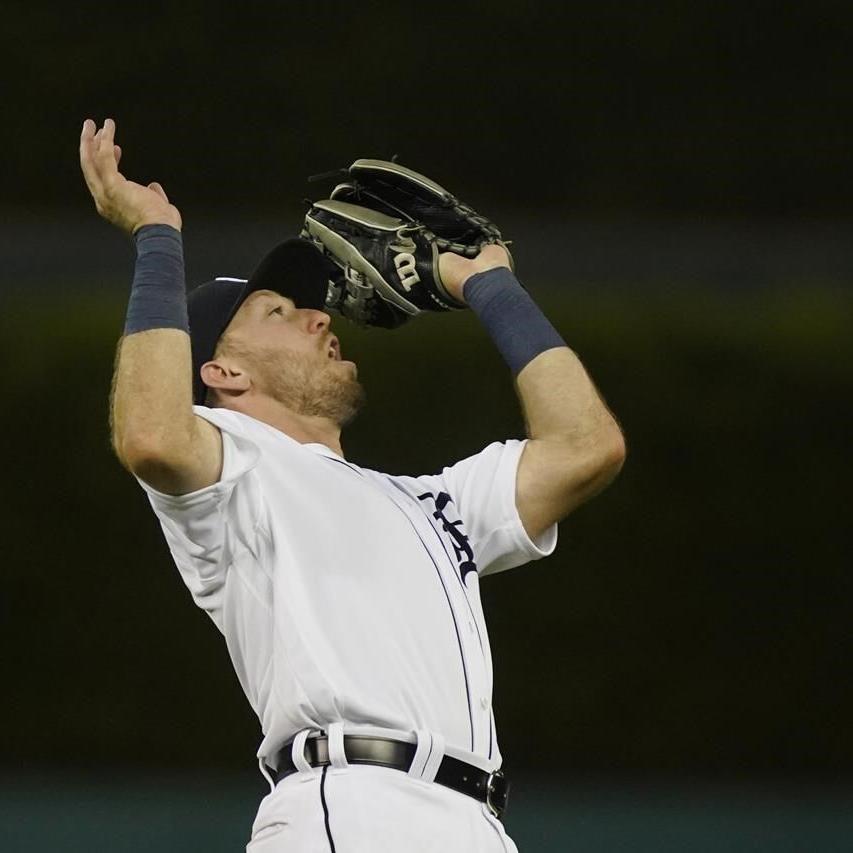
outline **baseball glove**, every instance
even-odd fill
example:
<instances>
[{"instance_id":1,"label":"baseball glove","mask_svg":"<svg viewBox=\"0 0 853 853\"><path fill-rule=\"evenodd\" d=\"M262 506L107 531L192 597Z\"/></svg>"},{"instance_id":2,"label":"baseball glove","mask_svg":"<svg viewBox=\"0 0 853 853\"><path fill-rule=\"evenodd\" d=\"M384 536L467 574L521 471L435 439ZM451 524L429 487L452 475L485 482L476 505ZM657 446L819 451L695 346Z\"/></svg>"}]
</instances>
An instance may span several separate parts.
<instances>
[{"instance_id":1,"label":"baseball glove","mask_svg":"<svg viewBox=\"0 0 853 853\"><path fill-rule=\"evenodd\" d=\"M439 252L451 251L467 257L475 257L486 243L503 243L499 228L428 178L393 162L360 158L348 168L330 175L346 175L351 179L334 187L328 199L314 202L306 216L302 235L315 243L342 271L338 279L330 283L327 306L359 324L395 328L424 310L447 311L466 307L447 292L439 274Z\"/></svg>"}]
</instances>

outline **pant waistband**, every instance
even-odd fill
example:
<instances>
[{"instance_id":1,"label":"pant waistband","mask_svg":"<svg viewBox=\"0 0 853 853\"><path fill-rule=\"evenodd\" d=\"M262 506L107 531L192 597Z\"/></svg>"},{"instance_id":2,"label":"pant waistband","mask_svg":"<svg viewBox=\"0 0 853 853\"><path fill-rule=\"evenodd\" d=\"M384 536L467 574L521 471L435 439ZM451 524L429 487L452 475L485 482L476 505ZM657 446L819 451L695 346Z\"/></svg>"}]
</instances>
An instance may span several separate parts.
<instances>
[{"instance_id":1,"label":"pant waistband","mask_svg":"<svg viewBox=\"0 0 853 853\"><path fill-rule=\"evenodd\" d=\"M506 810L509 790L509 783L502 771L489 772L445 754L435 775L435 782L467 795L485 804L496 818L501 819ZM344 734L343 740L347 763L380 766L407 772L411 766L416 750L416 744L376 736ZM330 766L331 762L327 735L308 737L305 746L305 758L312 767ZM274 757L276 768L266 767L275 784L297 771L289 745L280 750Z\"/></svg>"}]
</instances>

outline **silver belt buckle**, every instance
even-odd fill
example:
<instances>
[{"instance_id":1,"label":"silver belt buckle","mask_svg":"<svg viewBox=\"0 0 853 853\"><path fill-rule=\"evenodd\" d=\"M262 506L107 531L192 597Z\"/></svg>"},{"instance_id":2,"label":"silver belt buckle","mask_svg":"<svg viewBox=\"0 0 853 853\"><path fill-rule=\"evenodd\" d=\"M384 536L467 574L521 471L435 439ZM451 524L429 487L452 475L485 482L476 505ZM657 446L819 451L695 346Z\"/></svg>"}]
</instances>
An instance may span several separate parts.
<instances>
[{"instance_id":1,"label":"silver belt buckle","mask_svg":"<svg viewBox=\"0 0 853 853\"><path fill-rule=\"evenodd\" d=\"M507 805L509 785L502 770L497 770L489 774L486 785L486 805L492 815L499 819L505 810Z\"/></svg>"}]
</instances>

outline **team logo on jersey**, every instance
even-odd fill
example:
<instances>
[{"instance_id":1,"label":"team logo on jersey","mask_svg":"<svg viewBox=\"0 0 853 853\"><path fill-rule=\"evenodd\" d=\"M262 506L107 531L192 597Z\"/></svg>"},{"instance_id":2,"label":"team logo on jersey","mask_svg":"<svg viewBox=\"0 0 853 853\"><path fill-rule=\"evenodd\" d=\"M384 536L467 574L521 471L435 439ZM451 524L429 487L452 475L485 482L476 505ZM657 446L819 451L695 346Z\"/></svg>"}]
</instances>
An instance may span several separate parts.
<instances>
[{"instance_id":1,"label":"team logo on jersey","mask_svg":"<svg viewBox=\"0 0 853 853\"><path fill-rule=\"evenodd\" d=\"M441 525L442 530L448 535L456 557L463 582L469 572L477 572L473 550L470 545L467 535L462 531L462 520L451 521L445 514L445 509L454 503L448 493L440 492L435 495L428 492L418 496L421 501L430 500L434 503L435 509L432 515Z\"/></svg>"}]
</instances>

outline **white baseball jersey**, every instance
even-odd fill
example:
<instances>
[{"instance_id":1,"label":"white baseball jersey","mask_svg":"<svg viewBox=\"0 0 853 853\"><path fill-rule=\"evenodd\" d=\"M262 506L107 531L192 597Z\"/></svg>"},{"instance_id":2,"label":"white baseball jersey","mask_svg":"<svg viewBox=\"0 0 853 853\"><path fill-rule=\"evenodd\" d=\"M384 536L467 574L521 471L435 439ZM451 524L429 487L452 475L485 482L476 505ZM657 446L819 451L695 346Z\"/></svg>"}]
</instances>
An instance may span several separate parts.
<instances>
[{"instance_id":1,"label":"white baseball jersey","mask_svg":"<svg viewBox=\"0 0 853 853\"><path fill-rule=\"evenodd\" d=\"M534 542L525 533L515 505L515 479L524 441L497 442L432 476L391 476L356 466L321 444L302 444L263 422L229 410L195 406L195 412L222 430L224 460L220 482L178 498L162 494L143 483L177 566L197 605L206 611L223 634L240 683L260 721L264 737L257 755L266 760L303 730L318 731L340 721L349 730L429 731L441 736L449 753L475 760L485 769L497 769L501 762L492 710L492 662L479 591L479 576L512 568L553 552L557 537L556 525Z\"/></svg>"}]
</instances>

